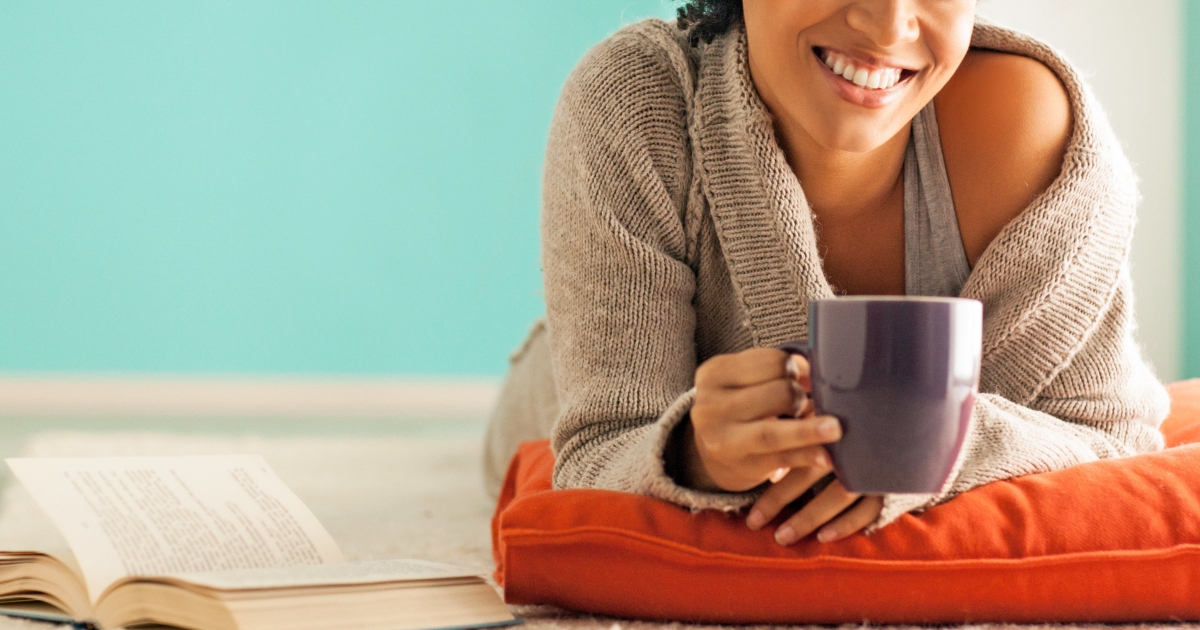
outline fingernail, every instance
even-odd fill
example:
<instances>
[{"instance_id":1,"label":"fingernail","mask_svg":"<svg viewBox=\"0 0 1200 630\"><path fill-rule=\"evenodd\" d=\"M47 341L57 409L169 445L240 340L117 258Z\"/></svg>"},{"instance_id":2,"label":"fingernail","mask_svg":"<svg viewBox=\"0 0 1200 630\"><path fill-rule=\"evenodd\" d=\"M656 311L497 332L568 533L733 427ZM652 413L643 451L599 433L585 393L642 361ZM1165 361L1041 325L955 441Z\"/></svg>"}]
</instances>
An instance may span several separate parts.
<instances>
[{"instance_id":1,"label":"fingernail","mask_svg":"<svg viewBox=\"0 0 1200 630\"><path fill-rule=\"evenodd\" d=\"M769 478L769 481L774 484L780 481L790 472L790 468L786 467L782 467L777 469L773 472Z\"/></svg>"},{"instance_id":2,"label":"fingernail","mask_svg":"<svg viewBox=\"0 0 1200 630\"><path fill-rule=\"evenodd\" d=\"M831 461L830 463L829 456L824 452L818 452L815 457L815 463L818 467L827 468L831 466Z\"/></svg>"},{"instance_id":3,"label":"fingernail","mask_svg":"<svg viewBox=\"0 0 1200 630\"><path fill-rule=\"evenodd\" d=\"M776 530L775 537L778 544L785 546L792 544L797 540L797 535L795 530L791 527L787 525L783 525Z\"/></svg>"},{"instance_id":4,"label":"fingernail","mask_svg":"<svg viewBox=\"0 0 1200 630\"><path fill-rule=\"evenodd\" d=\"M836 538L837 534L838 533L831 528L828 527L821 529L817 536L818 541L822 543L828 542Z\"/></svg>"},{"instance_id":5,"label":"fingernail","mask_svg":"<svg viewBox=\"0 0 1200 630\"><path fill-rule=\"evenodd\" d=\"M832 439L841 438L841 429L840 424L836 418L832 417L828 417L818 425L818 432L822 437Z\"/></svg>"},{"instance_id":6,"label":"fingernail","mask_svg":"<svg viewBox=\"0 0 1200 630\"><path fill-rule=\"evenodd\" d=\"M762 512L756 508L752 508L747 517L746 522L747 526L752 530L758 530L766 523L766 517Z\"/></svg>"}]
</instances>

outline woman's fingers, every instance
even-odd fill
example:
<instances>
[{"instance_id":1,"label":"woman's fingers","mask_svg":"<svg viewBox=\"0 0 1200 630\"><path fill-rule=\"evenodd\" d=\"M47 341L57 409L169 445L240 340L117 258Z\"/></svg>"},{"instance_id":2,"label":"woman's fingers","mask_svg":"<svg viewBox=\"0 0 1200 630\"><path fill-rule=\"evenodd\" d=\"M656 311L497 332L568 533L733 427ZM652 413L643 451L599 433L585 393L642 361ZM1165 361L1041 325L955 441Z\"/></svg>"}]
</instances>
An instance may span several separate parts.
<instances>
[{"instance_id":1,"label":"woman's fingers","mask_svg":"<svg viewBox=\"0 0 1200 630\"><path fill-rule=\"evenodd\" d=\"M840 422L833 416L820 416L804 419L768 419L745 423L735 423L702 434L696 429L693 438L698 457L713 464L706 466L713 481L723 489L737 491L753 487L772 477L780 468L803 468L816 467L828 470L831 466L828 453L823 445L835 442L841 437Z\"/></svg>"},{"instance_id":2,"label":"woman's fingers","mask_svg":"<svg viewBox=\"0 0 1200 630\"><path fill-rule=\"evenodd\" d=\"M704 461L723 462L720 466L709 466L713 478L723 489L732 490L752 487L768 479L777 469L819 466L826 469L830 468L830 460L824 445L840 440L841 430L838 420L830 415L800 420L785 420L771 419L728 426L719 431L710 431L702 436L697 430L693 438L697 453Z\"/></svg>"},{"instance_id":3,"label":"woman's fingers","mask_svg":"<svg viewBox=\"0 0 1200 630\"><path fill-rule=\"evenodd\" d=\"M882 510L884 499L880 496L867 496L862 498L851 508L818 530L817 539L823 543L832 542L849 536L865 528L878 518Z\"/></svg>"},{"instance_id":4,"label":"woman's fingers","mask_svg":"<svg viewBox=\"0 0 1200 630\"><path fill-rule=\"evenodd\" d=\"M813 406L801 384L807 381L808 365L806 360L773 348L755 348L732 354L714 356L703 363L695 372L696 396L690 412L684 452L686 477L730 491L740 491L754 487L770 477L781 478L787 472L772 475L773 471L827 463L823 449L810 448L838 440L842 432L835 418L812 418ZM800 420L781 422L781 417Z\"/></svg>"},{"instance_id":5,"label":"woman's fingers","mask_svg":"<svg viewBox=\"0 0 1200 630\"><path fill-rule=\"evenodd\" d=\"M832 470L832 464L827 449L823 446L818 445L759 456L751 461L749 467L760 472L759 483L763 480L770 480L776 484L780 480L771 480L770 476L780 469L817 468L827 471Z\"/></svg>"},{"instance_id":6,"label":"woman's fingers","mask_svg":"<svg viewBox=\"0 0 1200 630\"><path fill-rule=\"evenodd\" d=\"M770 486L759 498L752 507L747 517L747 526L753 530L759 529L778 515L783 508L799 497L830 471L827 467L810 466L812 467L794 468L778 482Z\"/></svg>"},{"instance_id":7,"label":"woman's fingers","mask_svg":"<svg viewBox=\"0 0 1200 630\"><path fill-rule=\"evenodd\" d=\"M748 455L779 455L777 466L792 466L789 451L837 442L842 436L841 425L837 418L832 416L815 416L807 419L766 419L729 427L730 439L733 448Z\"/></svg>"},{"instance_id":8,"label":"woman's fingers","mask_svg":"<svg viewBox=\"0 0 1200 630\"><path fill-rule=\"evenodd\" d=\"M877 519L882 510L883 500L880 496L862 496L845 490L839 481L834 480L811 501L778 528L775 536L780 545L789 545L819 529L817 539L823 543L839 540L855 533L868 526ZM747 526L753 530L758 530L778 515L782 509L802 495L827 474L828 469L813 467L794 469L781 480L768 488L752 507L747 517Z\"/></svg>"},{"instance_id":9,"label":"woman's fingers","mask_svg":"<svg viewBox=\"0 0 1200 630\"><path fill-rule=\"evenodd\" d=\"M732 354L726 354L713 356L698 367L695 374L695 383L698 389L709 388L738 388L751 386L774 380L784 379L786 374L785 361L788 355L783 351L772 348L754 348Z\"/></svg>"},{"instance_id":10,"label":"woman's fingers","mask_svg":"<svg viewBox=\"0 0 1200 630\"><path fill-rule=\"evenodd\" d=\"M696 387L725 388L738 388L752 386L772 380L783 379L799 383L807 389L809 385L810 367L806 358L801 355L788 353L774 348L753 348L741 352L713 356L698 367L695 376Z\"/></svg>"},{"instance_id":11,"label":"woman's fingers","mask_svg":"<svg viewBox=\"0 0 1200 630\"><path fill-rule=\"evenodd\" d=\"M840 482L836 479L798 512L778 527L775 534L776 541L782 545L787 546L810 534L818 528L832 520L858 500L860 495L846 491Z\"/></svg>"},{"instance_id":12,"label":"woman's fingers","mask_svg":"<svg viewBox=\"0 0 1200 630\"><path fill-rule=\"evenodd\" d=\"M745 422L764 418L799 414L807 400L807 395L794 383L781 378L736 389L698 389L693 409L699 408L702 414L721 418L726 422Z\"/></svg>"},{"instance_id":13,"label":"woman's fingers","mask_svg":"<svg viewBox=\"0 0 1200 630\"><path fill-rule=\"evenodd\" d=\"M827 450L822 445L769 454L738 458L735 464L708 473L719 488L731 491L743 491L758 486L764 482L779 483L794 469L818 468L827 471L832 468Z\"/></svg>"}]
</instances>

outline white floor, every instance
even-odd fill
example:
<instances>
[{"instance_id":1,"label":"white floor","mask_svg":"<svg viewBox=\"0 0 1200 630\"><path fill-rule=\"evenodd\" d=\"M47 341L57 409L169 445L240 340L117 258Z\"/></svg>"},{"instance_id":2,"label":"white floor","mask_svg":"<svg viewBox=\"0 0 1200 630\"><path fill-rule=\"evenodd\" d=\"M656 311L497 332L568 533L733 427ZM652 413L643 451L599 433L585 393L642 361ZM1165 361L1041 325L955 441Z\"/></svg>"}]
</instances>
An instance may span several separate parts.
<instances>
[{"instance_id":1,"label":"white floor","mask_svg":"<svg viewBox=\"0 0 1200 630\"><path fill-rule=\"evenodd\" d=\"M349 559L380 557L422 558L459 564L490 574L492 570L489 527L492 503L483 493L478 460L482 423L479 419L455 421L410 421L406 424L270 422L256 421L198 424L164 432L151 421L113 423L101 431L83 421L59 421L52 432L31 435L35 430L53 428L42 424L31 426L9 421L2 446L9 452L35 456L129 455L169 455L219 453L261 453L283 479L316 514ZM517 607L515 611L531 630L684 630L702 626L631 621L571 613L549 607ZM14 504L29 500L8 487L0 504L0 538L11 525L6 522L22 512ZM52 626L0 618L0 628L46 628ZM1128 627L1196 628L1200 626L1165 625ZM1017 626L963 626L967 628L1021 628ZM1087 626L1111 630L1115 626Z\"/></svg>"}]
</instances>

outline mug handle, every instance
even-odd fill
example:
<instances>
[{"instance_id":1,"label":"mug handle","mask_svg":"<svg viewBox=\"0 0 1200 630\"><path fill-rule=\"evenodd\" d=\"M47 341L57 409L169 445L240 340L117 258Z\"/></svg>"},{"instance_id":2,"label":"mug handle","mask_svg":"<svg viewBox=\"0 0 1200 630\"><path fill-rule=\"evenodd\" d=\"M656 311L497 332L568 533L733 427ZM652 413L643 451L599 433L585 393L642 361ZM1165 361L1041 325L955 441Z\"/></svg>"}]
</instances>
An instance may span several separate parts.
<instances>
[{"instance_id":1,"label":"mug handle","mask_svg":"<svg viewBox=\"0 0 1200 630\"><path fill-rule=\"evenodd\" d=\"M812 361L811 352L811 348L806 340L799 340L786 342L776 347L789 355L799 355L804 357L810 364L810 370ZM794 378L796 376L792 372L792 364L788 362L787 367L788 375Z\"/></svg>"},{"instance_id":2,"label":"mug handle","mask_svg":"<svg viewBox=\"0 0 1200 630\"><path fill-rule=\"evenodd\" d=\"M798 354L802 356L807 360L812 360L810 355L811 351L810 346L806 340L797 340L795 341L789 341L777 346L777 348L789 354Z\"/></svg>"},{"instance_id":3,"label":"mug handle","mask_svg":"<svg viewBox=\"0 0 1200 630\"><path fill-rule=\"evenodd\" d=\"M804 357L810 364L811 371L811 348L806 340L797 340L784 343L776 347L789 355L797 354ZM801 504L806 504L818 495L836 479L836 474L832 472L819 480L800 497L795 501ZM784 477L791 469L780 469L771 479L772 483L776 483ZM796 376L791 373L791 365L789 361L788 366L789 376ZM811 398L812 392L806 394Z\"/></svg>"},{"instance_id":4,"label":"mug handle","mask_svg":"<svg viewBox=\"0 0 1200 630\"><path fill-rule=\"evenodd\" d=\"M811 348L806 340L797 340L784 343L776 347L789 355L800 355L810 362L810 371L811 369ZM787 375L794 380L796 375L792 364L789 360L786 364ZM806 395L811 398L811 392L806 392Z\"/></svg>"}]
</instances>

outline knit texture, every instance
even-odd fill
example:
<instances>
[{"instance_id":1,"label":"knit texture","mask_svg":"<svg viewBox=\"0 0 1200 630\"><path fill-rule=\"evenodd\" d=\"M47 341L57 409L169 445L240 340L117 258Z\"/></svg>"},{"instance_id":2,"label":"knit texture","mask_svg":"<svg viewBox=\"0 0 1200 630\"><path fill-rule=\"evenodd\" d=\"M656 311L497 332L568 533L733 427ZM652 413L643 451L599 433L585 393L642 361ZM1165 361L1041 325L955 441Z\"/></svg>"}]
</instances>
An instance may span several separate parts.
<instances>
[{"instance_id":1,"label":"knit texture","mask_svg":"<svg viewBox=\"0 0 1200 630\"><path fill-rule=\"evenodd\" d=\"M740 28L695 49L674 25L650 19L626 28L591 50L568 79L556 110L546 156L543 208L543 261L549 343L544 351L523 352L518 359L552 364L556 406L537 412L556 416L552 436L557 487L612 489L649 495L695 509L738 510L753 501L757 493L713 493L682 487L664 473L663 454L669 435L691 408L695 367L708 357L807 337L807 301L834 296L822 270L811 214L804 193L775 138L772 122L748 75L745 36ZM1075 124L1059 178L995 238L970 275L961 296L983 301L985 314L981 388L962 455L943 491L928 495L887 495L876 527L991 481L1159 449L1163 442L1157 428L1170 405L1165 391L1144 361L1135 339L1128 257L1138 198L1135 176L1098 104L1076 70L1048 46L1017 32L982 23L975 25L972 46L1025 55L1042 61L1060 77L1070 96Z\"/></svg>"}]
</instances>

